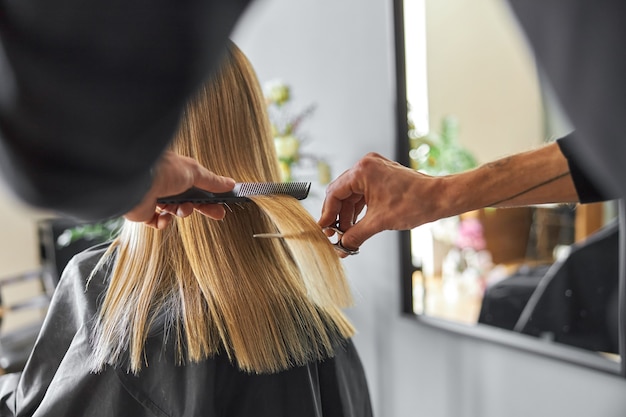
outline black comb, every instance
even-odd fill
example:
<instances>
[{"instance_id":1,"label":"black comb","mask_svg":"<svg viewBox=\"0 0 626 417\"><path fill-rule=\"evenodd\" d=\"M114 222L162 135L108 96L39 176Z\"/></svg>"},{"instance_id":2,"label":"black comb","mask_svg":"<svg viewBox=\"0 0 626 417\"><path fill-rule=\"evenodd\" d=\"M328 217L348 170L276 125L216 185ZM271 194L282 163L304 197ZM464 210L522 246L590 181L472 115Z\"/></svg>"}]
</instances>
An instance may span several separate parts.
<instances>
[{"instance_id":1,"label":"black comb","mask_svg":"<svg viewBox=\"0 0 626 417\"><path fill-rule=\"evenodd\" d=\"M305 199L308 195L311 186L311 182L289 182L285 183L237 183L232 191L224 193L213 193L203 190L194 187L180 194L161 198L157 200L159 204L179 204L189 202L197 204L216 203L231 203L251 201L246 197L257 195L273 195L278 194L285 195L289 195L299 200Z\"/></svg>"}]
</instances>

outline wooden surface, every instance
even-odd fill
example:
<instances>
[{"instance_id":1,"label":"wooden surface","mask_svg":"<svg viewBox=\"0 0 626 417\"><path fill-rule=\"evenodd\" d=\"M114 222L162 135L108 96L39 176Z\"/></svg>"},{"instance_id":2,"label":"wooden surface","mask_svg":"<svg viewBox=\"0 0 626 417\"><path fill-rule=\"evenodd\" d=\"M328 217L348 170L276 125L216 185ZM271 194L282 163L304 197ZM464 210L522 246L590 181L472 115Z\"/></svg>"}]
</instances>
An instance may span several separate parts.
<instances>
[{"instance_id":1,"label":"wooden surface","mask_svg":"<svg viewBox=\"0 0 626 417\"><path fill-rule=\"evenodd\" d=\"M575 240L578 242L600 229L604 224L604 203L592 203L590 204L579 204L576 209L575 228Z\"/></svg>"}]
</instances>

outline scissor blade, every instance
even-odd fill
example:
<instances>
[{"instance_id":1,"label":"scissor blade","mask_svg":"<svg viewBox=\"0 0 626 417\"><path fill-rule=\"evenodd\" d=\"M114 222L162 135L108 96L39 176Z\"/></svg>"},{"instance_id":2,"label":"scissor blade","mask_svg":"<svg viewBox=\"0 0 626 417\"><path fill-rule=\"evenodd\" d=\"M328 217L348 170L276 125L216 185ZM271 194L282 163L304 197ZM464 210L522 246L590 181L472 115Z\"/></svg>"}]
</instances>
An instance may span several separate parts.
<instances>
[{"instance_id":1,"label":"scissor blade","mask_svg":"<svg viewBox=\"0 0 626 417\"><path fill-rule=\"evenodd\" d=\"M286 236L285 235L278 233L260 233L256 234L253 234L253 237L256 238L283 238Z\"/></svg>"}]
</instances>

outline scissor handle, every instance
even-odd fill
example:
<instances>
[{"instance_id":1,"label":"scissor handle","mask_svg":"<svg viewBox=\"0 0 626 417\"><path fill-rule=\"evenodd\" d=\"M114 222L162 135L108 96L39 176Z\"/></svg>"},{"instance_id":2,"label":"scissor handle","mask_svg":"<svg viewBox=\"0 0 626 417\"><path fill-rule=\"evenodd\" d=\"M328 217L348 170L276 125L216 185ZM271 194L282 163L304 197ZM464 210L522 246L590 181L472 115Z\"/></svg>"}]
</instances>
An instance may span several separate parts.
<instances>
[{"instance_id":1,"label":"scissor handle","mask_svg":"<svg viewBox=\"0 0 626 417\"><path fill-rule=\"evenodd\" d=\"M332 244L336 250L338 250L343 253L349 255L355 255L359 254L359 248L353 250L345 247L342 243L342 238L345 232L338 228L338 222L331 226L324 227L323 230L331 230L338 234L338 240Z\"/></svg>"}]
</instances>

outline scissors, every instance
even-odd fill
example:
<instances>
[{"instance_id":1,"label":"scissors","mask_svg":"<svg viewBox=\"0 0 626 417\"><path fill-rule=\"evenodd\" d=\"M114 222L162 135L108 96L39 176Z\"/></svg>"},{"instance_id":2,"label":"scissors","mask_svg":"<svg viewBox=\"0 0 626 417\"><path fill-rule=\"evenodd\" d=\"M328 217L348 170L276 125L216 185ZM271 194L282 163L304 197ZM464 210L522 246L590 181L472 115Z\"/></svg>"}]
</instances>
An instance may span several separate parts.
<instances>
[{"instance_id":1,"label":"scissors","mask_svg":"<svg viewBox=\"0 0 626 417\"><path fill-rule=\"evenodd\" d=\"M355 255L359 254L359 248L353 250L345 247L342 243L342 239L344 232L339 227L339 223L337 220L333 225L322 228L323 231L327 230L331 230L336 233L338 236L337 242L333 243L334 248L347 255Z\"/></svg>"},{"instance_id":2,"label":"scissors","mask_svg":"<svg viewBox=\"0 0 626 417\"><path fill-rule=\"evenodd\" d=\"M345 247L342 243L342 239L344 232L339 227L338 221L332 225L322 228L322 231L331 230L338 235L338 240L332 244L335 249L347 255L355 255L359 254L359 248L353 250ZM258 238L283 238L290 237L279 233L259 233L257 234L253 234L253 237Z\"/></svg>"}]
</instances>

